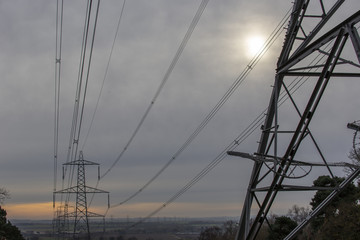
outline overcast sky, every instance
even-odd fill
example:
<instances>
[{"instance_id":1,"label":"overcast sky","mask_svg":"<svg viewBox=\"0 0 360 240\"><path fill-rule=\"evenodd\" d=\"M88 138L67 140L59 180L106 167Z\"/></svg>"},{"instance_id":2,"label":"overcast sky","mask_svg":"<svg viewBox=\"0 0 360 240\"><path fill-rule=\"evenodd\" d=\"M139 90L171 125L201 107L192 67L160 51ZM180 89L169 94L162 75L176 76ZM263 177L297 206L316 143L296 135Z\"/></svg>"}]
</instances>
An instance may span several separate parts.
<instances>
[{"instance_id":1,"label":"overcast sky","mask_svg":"<svg viewBox=\"0 0 360 240\"><path fill-rule=\"evenodd\" d=\"M247 65L251 58L247 39L255 37L266 39L292 6L292 1L222 1L214 0L209 2L185 49L167 82L133 142L115 167L100 181L99 188L109 191L111 203L115 204L124 200L140 188L168 162L203 120ZM0 186L10 190L11 197L5 204L10 218L52 218L54 105L56 1L16 1L0 1L0 71L1 75L0 108ZM172 60L201 1L132 0L126 2L122 20L94 122L83 150L85 159L100 163L102 173L110 167L125 146L150 103ZM276 63L284 38L283 33L256 67L196 139L148 188L127 204L110 210L108 216L121 217L140 217L149 214L184 186L223 150L267 107L272 89ZM209 216L239 216L252 168L252 161L228 156L198 183L175 202L157 215L186 217ZM352 144L352 131L346 129L346 123L359 119L358 79L342 81L338 79L331 82L318 111L312 131L329 161L345 161ZM81 48L81 41L86 2L81 0L64 2L63 39L61 79L59 151L57 190L61 189L61 164L65 162L72 117ZM123 2L106 0L101 2L88 89L80 148L83 143L100 90ZM345 2L327 29L360 9L359 0L350 0ZM252 153L256 151L260 132L258 128L237 150ZM286 211L300 195L293 195L281 198L274 205L276 209ZM102 214L106 209L106 196L99 197L93 207ZM87 179L89 186L96 184L97 172L89 168ZM311 196L307 194L298 204L305 207Z\"/></svg>"}]
</instances>

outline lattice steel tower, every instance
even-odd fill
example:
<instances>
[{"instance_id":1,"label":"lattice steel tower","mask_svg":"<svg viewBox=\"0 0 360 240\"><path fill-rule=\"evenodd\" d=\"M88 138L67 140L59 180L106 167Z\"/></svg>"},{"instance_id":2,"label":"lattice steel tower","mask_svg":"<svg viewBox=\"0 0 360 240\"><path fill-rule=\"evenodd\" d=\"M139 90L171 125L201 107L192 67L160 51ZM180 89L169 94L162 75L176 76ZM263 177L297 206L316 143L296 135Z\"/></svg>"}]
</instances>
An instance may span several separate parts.
<instances>
[{"instance_id":1,"label":"lattice steel tower","mask_svg":"<svg viewBox=\"0 0 360 240\"><path fill-rule=\"evenodd\" d=\"M64 218L62 219L74 218L73 226L73 238L83 238L90 239L90 235L89 220L90 217L103 217L105 216L95 213L88 211L88 206L87 195L90 194L104 193L108 194L108 202L109 200L109 192L94 188L86 185L86 171L85 166L98 166L98 172L99 174L99 164L94 162L88 161L83 158L83 154L80 150L79 158L80 159L63 164L65 166L74 166L77 170L77 181L75 186L55 192L55 194L76 194L75 207L75 211L71 213L65 213L59 217ZM65 203L65 208L68 209L68 203ZM98 179L100 175L98 174ZM109 207L109 201L108 204Z\"/></svg>"},{"instance_id":2,"label":"lattice steel tower","mask_svg":"<svg viewBox=\"0 0 360 240\"><path fill-rule=\"evenodd\" d=\"M261 136L257 152L253 154L238 152L229 152L230 155L246 158L253 160L254 164L240 220L238 233L236 240L255 239L263 223L268 222L267 216L279 192L294 191L313 191L321 189L311 186L303 186L297 179L314 175L309 175L313 167L324 168L330 176L334 177L332 167L352 167L352 171L341 184L335 187L328 187L333 191L318 207L313 210L308 218L301 223L284 239L291 239L343 189L359 175L360 169L347 163L329 163L322 152L310 129L310 124L321 99L330 79L339 78L360 77L360 40L357 30L360 20L360 10L325 33L320 34L324 29L328 21L346 0L340 0L333 2L318 0L295 0L282 51L278 60L275 81ZM312 85L306 89L308 98L302 97L300 102L293 94L296 88L306 81ZM314 155L309 158L309 154L299 154L304 144L311 144L314 150ZM278 107L284 103L287 98L289 103L285 111ZM257 211L251 221L251 208ZM320 160L317 162L313 162L315 158Z\"/></svg>"}]
</instances>

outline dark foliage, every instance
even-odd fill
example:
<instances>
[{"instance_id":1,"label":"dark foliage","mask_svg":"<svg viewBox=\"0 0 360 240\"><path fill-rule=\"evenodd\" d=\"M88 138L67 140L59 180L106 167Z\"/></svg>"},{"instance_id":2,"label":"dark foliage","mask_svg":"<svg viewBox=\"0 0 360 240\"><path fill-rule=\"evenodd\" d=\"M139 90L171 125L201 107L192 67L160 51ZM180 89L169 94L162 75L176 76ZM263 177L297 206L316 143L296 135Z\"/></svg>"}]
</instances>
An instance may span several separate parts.
<instances>
[{"instance_id":1,"label":"dark foliage","mask_svg":"<svg viewBox=\"0 0 360 240\"><path fill-rule=\"evenodd\" d=\"M336 214L331 214L325 219L323 224L320 228L317 235L317 239L325 240L330 239L336 239L353 240L360 239L360 206L356 204L349 202L344 201L340 203L337 209Z\"/></svg>"},{"instance_id":2,"label":"dark foliage","mask_svg":"<svg viewBox=\"0 0 360 240\"><path fill-rule=\"evenodd\" d=\"M235 239L237 228L237 224L232 221L228 221L224 223L222 227L215 226L206 228L202 230L198 239L201 240L226 240Z\"/></svg>"},{"instance_id":3,"label":"dark foliage","mask_svg":"<svg viewBox=\"0 0 360 240\"><path fill-rule=\"evenodd\" d=\"M358 198L359 189L355 185L351 183L332 201L330 205L313 220L311 224L312 228L316 231L320 229L324 222L325 218L332 216L337 212L338 207L341 202L355 203ZM334 187L341 183L345 179L337 177L333 178L329 176L320 176L314 182L314 186L327 187ZM331 190L318 190L310 202L310 204L314 210L331 192Z\"/></svg>"},{"instance_id":4,"label":"dark foliage","mask_svg":"<svg viewBox=\"0 0 360 240\"><path fill-rule=\"evenodd\" d=\"M297 223L288 217L284 216L280 216L282 217L277 217L276 216L275 221L272 225L271 223L271 228L269 228L269 231L268 240L275 240L282 239L288 235L297 225Z\"/></svg>"},{"instance_id":5,"label":"dark foliage","mask_svg":"<svg viewBox=\"0 0 360 240\"><path fill-rule=\"evenodd\" d=\"M222 235L222 231L220 227L215 226L207 228L200 233L199 240L221 240Z\"/></svg>"},{"instance_id":6,"label":"dark foliage","mask_svg":"<svg viewBox=\"0 0 360 240\"><path fill-rule=\"evenodd\" d=\"M6 219L7 212L3 209L2 209L0 205L0 239L13 240L24 240L23 236L21 234L20 230L15 226L11 224L11 222Z\"/></svg>"},{"instance_id":7,"label":"dark foliage","mask_svg":"<svg viewBox=\"0 0 360 240\"><path fill-rule=\"evenodd\" d=\"M2 204L4 200L10 198L10 196L9 191L4 188L0 188L0 204Z\"/></svg>"}]
</instances>

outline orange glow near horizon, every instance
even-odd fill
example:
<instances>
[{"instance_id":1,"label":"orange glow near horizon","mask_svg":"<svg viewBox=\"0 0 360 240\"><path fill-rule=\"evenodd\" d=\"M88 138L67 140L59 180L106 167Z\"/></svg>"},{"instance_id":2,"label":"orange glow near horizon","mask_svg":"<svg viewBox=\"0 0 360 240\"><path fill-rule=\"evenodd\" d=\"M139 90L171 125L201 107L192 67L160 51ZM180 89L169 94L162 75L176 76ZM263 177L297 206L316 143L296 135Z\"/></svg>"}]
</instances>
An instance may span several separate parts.
<instances>
[{"instance_id":1,"label":"orange glow near horizon","mask_svg":"<svg viewBox=\"0 0 360 240\"><path fill-rule=\"evenodd\" d=\"M10 219L21 219L42 220L53 219L54 215L54 213L53 202L44 202L40 203L28 203L10 204L6 204L2 206L7 212L7 218ZM91 211L98 212L101 214L106 210L94 207L91 207ZM57 208L62 205L61 204L57 202L55 206L57 210Z\"/></svg>"},{"instance_id":2,"label":"orange glow near horizon","mask_svg":"<svg viewBox=\"0 0 360 240\"><path fill-rule=\"evenodd\" d=\"M165 216L194 217L209 217L231 215L236 215L240 214L239 204L226 204L226 205L199 203L192 203L184 202L182 203L173 203L162 210L158 215ZM47 220L53 219L54 215L53 202L45 202L43 203L31 203L7 204L2 206L7 212L7 219ZM155 209L156 209L164 203L156 202L145 202L143 203L137 203L129 204L116 208L111 208L107 217L111 216L120 218L127 217L143 217L147 215ZM90 211L102 214L107 210L103 207L91 207ZM62 204L57 203L55 208L57 208Z\"/></svg>"},{"instance_id":3,"label":"orange glow near horizon","mask_svg":"<svg viewBox=\"0 0 360 240\"><path fill-rule=\"evenodd\" d=\"M7 212L7 218L12 219L32 219L36 220L45 219L52 219L53 217L53 203L51 202L46 202L42 203L29 203L11 204L7 204L3 205L3 207Z\"/></svg>"}]
</instances>

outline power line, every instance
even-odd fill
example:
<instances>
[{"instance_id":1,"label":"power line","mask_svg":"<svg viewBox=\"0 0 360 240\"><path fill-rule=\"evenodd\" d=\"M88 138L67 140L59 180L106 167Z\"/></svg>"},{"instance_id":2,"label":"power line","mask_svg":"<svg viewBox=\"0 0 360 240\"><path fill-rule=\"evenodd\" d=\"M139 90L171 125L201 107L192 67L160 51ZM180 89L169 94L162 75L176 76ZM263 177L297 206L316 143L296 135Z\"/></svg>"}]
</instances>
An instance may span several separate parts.
<instances>
[{"instance_id":1,"label":"power line","mask_svg":"<svg viewBox=\"0 0 360 240\"><path fill-rule=\"evenodd\" d=\"M60 2L57 0L56 13L56 36L55 59L55 84L54 118L54 191L56 191L57 185L57 168L58 152L59 132L59 128L60 106L60 91L61 69L61 63L62 41L62 37L63 15L63 0Z\"/></svg>"},{"instance_id":2,"label":"power line","mask_svg":"<svg viewBox=\"0 0 360 240\"><path fill-rule=\"evenodd\" d=\"M75 94L76 92L75 98L73 112L68 145L66 158L65 162L68 163L75 160L74 151L73 145L75 144L75 140L76 132L78 117L78 111L80 102L80 97L79 95L81 91L81 72L83 61L82 61L84 53L84 47L87 43L86 38L88 30L88 20L90 13L89 9L92 1L87 1L84 22L82 42L80 54L80 58L78 74L76 89ZM67 185L68 189L72 184L74 173L74 166L70 165L70 172L68 175ZM65 177L68 171L68 166L67 164L63 170L62 183L62 189L66 188L65 187ZM69 193L66 197L65 204L69 201L70 195ZM61 204L63 200L63 195L61 195Z\"/></svg>"},{"instance_id":3,"label":"power line","mask_svg":"<svg viewBox=\"0 0 360 240\"><path fill-rule=\"evenodd\" d=\"M162 209L179 197L184 193L196 183L218 164L227 156L226 152L232 150L241 143L249 136L254 132L256 128L260 126L262 121L265 117L266 109L252 122L252 124L241 133L238 138L234 140L235 144L231 144L224 150L206 167L187 184L171 198L160 207L154 211L144 218L141 222L142 222L151 217L157 213ZM110 207L116 207L121 205L131 200L141 192L157 178L167 167L171 162L175 160L174 157L154 176L154 177L135 193L123 201ZM290 91L292 90L292 93L296 92L309 78L300 77L302 78L296 78L289 86L291 86ZM289 97L284 90L280 96L279 103L280 107ZM317 56L309 65L315 62L317 57L322 56L316 63L317 65L324 57L320 52ZM285 22L284 20L283 25L280 24L276 27L280 29L284 26ZM290 15L288 15L290 10L283 19L288 19ZM247 66L252 70L252 62ZM261 49L259 54L265 50ZM326 45L329 47L331 42ZM255 59L259 58L256 55ZM270 36L269 39L273 39ZM276 37L275 39L281 34Z\"/></svg>"},{"instance_id":4,"label":"power line","mask_svg":"<svg viewBox=\"0 0 360 240\"><path fill-rule=\"evenodd\" d=\"M183 187L159 207L143 218L139 221L128 227L131 228L145 221L153 216L172 203L199 181L206 175L222 161L227 155L227 151L233 150L240 144L258 128L261 124L263 122L265 110L247 127L247 128L243 130L239 136L233 141L202 170L192 179ZM111 208L116 207L122 204L118 204L111 206ZM108 211L104 214L106 215Z\"/></svg>"},{"instance_id":5,"label":"power line","mask_svg":"<svg viewBox=\"0 0 360 240\"><path fill-rule=\"evenodd\" d=\"M130 138L121 152L113 163L110 167L100 178L97 182L96 186L97 188L102 178L103 178L112 170L122 157L126 151L137 134L149 113L164 86L171 74L182 53L185 48L187 43L191 36L191 35L200 19L201 16L206 7L209 0L202 0L194 17L193 18L191 23L178 49L159 86L154 96L151 101L151 102L134 131ZM90 204L91 206L94 194L91 199Z\"/></svg>"},{"instance_id":6,"label":"power line","mask_svg":"<svg viewBox=\"0 0 360 240\"><path fill-rule=\"evenodd\" d=\"M83 51L85 43L85 39L87 26L87 21L89 13L89 6L90 2L88 1L87 3L85 20L84 21L83 36L81 49L80 58L79 68L78 73L78 77L76 90L75 101L73 111L72 122L70 130L70 134L69 139L67 153L66 162L70 162L70 161L74 160L73 147L76 131L78 115L78 108L80 95L79 97L80 81L81 77L80 79L81 68L83 56ZM66 173L67 167L66 169L65 167L65 175Z\"/></svg>"},{"instance_id":7,"label":"power line","mask_svg":"<svg viewBox=\"0 0 360 240\"><path fill-rule=\"evenodd\" d=\"M155 94L145 112L130 138L123 149L108 170L102 175L100 179L104 178L115 166L119 161L122 157L130 145L140 129L157 99L164 86L168 80L181 55L187 44L203 12L204 11L209 0L202 0L196 13L183 39L163 78Z\"/></svg>"},{"instance_id":8,"label":"power line","mask_svg":"<svg viewBox=\"0 0 360 240\"><path fill-rule=\"evenodd\" d=\"M155 215L167 206L172 203L199 181L205 176L223 160L227 156L227 152L233 150L239 146L243 142L257 129L258 129L263 122L266 116L267 108L266 108L241 132L235 140L234 140L222 151L203 169L192 179L183 187L165 202L159 207L140 220L129 227L131 228L146 221L148 219ZM293 94L311 77L296 77L289 85L289 91ZM280 93L279 103L279 107L283 105L289 98L288 92L284 90ZM317 60L315 58L310 64L314 62L319 63L323 60L324 56ZM122 204L118 204L111 206L111 208L116 207ZM319 53L317 57L322 56ZM109 208L105 214L107 215ZM328 46L331 44L329 42Z\"/></svg>"},{"instance_id":9,"label":"power line","mask_svg":"<svg viewBox=\"0 0 360 240\"><path fill-rule=\"evenodd\" d=\"M84 139L84 142L82 146L82 148L83 150L86 143L94 121L95 117L99 104L103 89L105 81L106 80L110 64L112 57L113 52L115 44L118 34L122 18L125 6L126 0L124 0L122 6L119 18L117 25L116 32L113 41L107 64L106 67L105 73L103 79L100 90L97 100L96 104L91 120L86 136Z\"/></svg>"},{"instance_id":10,"label":"power line","mask_svg":"<svg viewBox=\"0 0 360 240\"><path fill-rule=\"evenodd\" d=\"M131 195L123 201L113 206L119 206L129 201L134 198L139 194L153 182L162 172L166 170L169 165L184 151L199 134L216 114L225 103L246 78L270 47L280 35L286 22L290 15L290 9L274 30L258 52L248 64L226 92L210 112L203 120L189 137L175 153L161 169L147 182L137 191Z\"/></svg>"},{"instance_id":11,"label":"power line","mask_svg":"<svg viewBox=\"0 0 360 240\"><path fill-rule=\"evenodd\" d=\"M240 135L229 145L209 164L198 174L182 188L177 192L169 199L165 202L159 207L149 214L144 218L132 225L130 228L143 222L150 218L156 214L168 205L173 202L194 185L204 177L209 172L216 166L227 156L226 152L233 150L240 144L258 128L264 120L267 109L265 109L246 129L242 131ZM288 91L282 91L280 95L279 102L279 107L289 99L289 91L293 92L291 94L295 93L309 78L301 77L297 77L290 83ZM320 52L318 55L310 64L314 63L316 60L316 64L320 63L324 57ZM116 207L121 205L121 203L111 206ZM320 56L323 56L318 59L316 59ZM330 46L330 43L327 44Z\"/></svg>"},{"instance_id":12,"label":"power line","mask_svg":"<svg viewBox=\"0 0 360 240\"><path fill-rule=\"evenodd\" d=\"M95 40L95 36L97 24L99 10L100 4L100 0L98 0L98 4L97 5L95 19L94 23L93 32L91 43L90 53L89 54L88 65L86 75L86 79L85 84L83 97L81 111L79 125L77 139L78 142L80 138L80 136L81 128L83 120L83 115L85 106L87 91L89 77L91 66L92 57L94 44Z\"/></svg>"},{"instance_id":13,"label":"power line","mask_svg":"<svg viewBox=\"0 0 360 240\"><path fill-rule=\"evenodd\" d=\"M86 56L86 52L88 40L89 28L90 20L92 5L92 0L88 0L87 3L86 14L84 24L82 44L80 58L78 74L78 78L75 99L74 108L73 112L72 127L71 126L69 145L67 158L66 163L73 161L76 157L78 142L77 133L80 133L81 130L78 130L79 126L78 122L79 120L79 110L80 106L81 96L83 77L85 65ZM71 170L68 177L68 188L71 187L75 171L74 170L74 165L70 166ZM70 194L69 193L65 202L69 202ZM67 169L67 165L65 169Z\"/></svg>"},{"instance_id":14,"label":"power line","mask_svg":"<svg viewBox=\"0 0 360 240\"><path fill-rule=\"evenodd\" d=\"M67 163L71 161L76 157L78 149L78 144L80 137L81 131L81 127L83 120L83 115L85 107L87 89L91 67L91 63L93 50L94 46L97 23L100 5L100 0L98 0L97 5L95 10L95 17L93 21L92 32L91 38L89 35L93 0L87 1L86 14L84 23L82 44L81 49L79 68L78 76L75 99L72 121L70 132L69 144L68 148L66 161ZM68 186L69 188L72 184L74 173L74 168L72 165L68 177ZM67 170L67 166L64 170L63 181L63 189L66 182L64 182ZM90 49L87 51L87 47L90 37ZM69 200L69 196L67 196L67 201Z\"/></svg>"}]
</instances>

